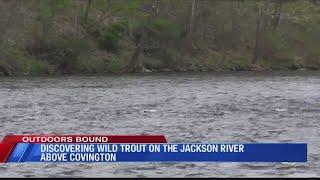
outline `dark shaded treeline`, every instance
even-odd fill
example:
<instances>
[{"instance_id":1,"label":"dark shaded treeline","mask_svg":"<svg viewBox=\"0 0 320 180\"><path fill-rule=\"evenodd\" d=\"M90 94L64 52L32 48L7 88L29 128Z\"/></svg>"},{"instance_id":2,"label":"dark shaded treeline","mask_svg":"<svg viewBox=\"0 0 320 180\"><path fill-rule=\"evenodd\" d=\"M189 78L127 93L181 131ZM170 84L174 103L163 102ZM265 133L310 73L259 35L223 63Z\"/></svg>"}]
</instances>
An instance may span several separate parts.
<instances>
[{"instance_id":1,"label":"dark shaded treeline","mask_svg":"<svg viewBox=\"0 0 320 180\"><path fill-rule=\"evenodd\" d=\"M24 0L0 0L0 75L29 74L92 73L147 71L210 71L233 70L279 70L320 69L320 0L269 0L265 1L243 0L231 0L227 1L217 0Z\"/></svg>"}]
</instances>

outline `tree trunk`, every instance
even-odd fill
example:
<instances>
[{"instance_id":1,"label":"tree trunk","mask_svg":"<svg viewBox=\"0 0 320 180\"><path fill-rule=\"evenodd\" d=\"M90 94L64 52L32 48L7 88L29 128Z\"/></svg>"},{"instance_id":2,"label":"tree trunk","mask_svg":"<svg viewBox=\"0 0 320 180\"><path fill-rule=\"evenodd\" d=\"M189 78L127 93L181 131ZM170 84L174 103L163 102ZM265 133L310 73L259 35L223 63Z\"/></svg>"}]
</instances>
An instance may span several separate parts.
<instances>
[{"instance_id":1,"label":"tree trunk","mask_svg":"<svg viewBox=\"0 0 320 180\"><path fill-rule=\"evenodd\" d=\"M87 0L87 5L85 10L84 19L85 23L87 23L88 18L89 14L89 11L91 6L92 0Z\"/></svg>"},{"instance_id":2,"label":"tree trunk","mask_svg":"<svg viewBox=\"0 0 320 180\"><path fill-rule=\"evenodd\" d=\"M273 20L272 28L272 32L276 32L278 28L278 27L280 24L281 15L282 11L282 7L283 1L281 0L277 0L275 3L274 11Z\"/></svg>"},{"instance_id":3,"label":"tree trunk","mask_svg":"<svg viewBox=\"0 0 320 180\"><path fill-rule=\"evenodd\" d=\"M5 25L0 26L1 27L0 30L0 41L1 39L2 43L0 43L1 44L7 43L8 39L4 40L5 37L6 39L6 35L8 31L9 31L11 27L14 23L11 22L14 22L16 19L17 15L17 11L19 7L20 4L18 4L22 1L10 1L11 5L10 3L9 9L10 15L7 19L7 21L3 24Z\"/></svg>"},{"instance_id":4,"label":"tree trunk","mask_svg":"<svg viewBox=\"0 0 320 180\"><path fill-rule=\"evenodd\" d=\"M262 9L260 1L258 4L257 18L256 31L256 37L255 44L254 53L252 61L252 64L257 64L258 61L261 56L261 52L263 47L263 35L265 32L267 28L268 23L267 14L266 15L268 5L268 1L264 1L264 8Z\"/></svg>"},{"instance_id":5,"label":"tree trunk","mask_svg":"<svg viewBox=\"0 0 320 180\"><path fill-rule=\"evenodd\" d=\"M145 30L142 30L142 32L139 38L137 39L136 40L136 46L134 52L132 56L129 64L125 70L122 72L130 72L135 71L137 67L139 64L139 57L144 47L145 41Z\"/></svg>"},{"instance_id":6,"label":"tree trunk","mask_svg":"<svg viewBox=\"0 0 320 180\"><path fill-rule=\"evenodd\" d=\"M188 34L191 35L192 33L193 27L193 23L195 11L195 8L196 0L193 0L192 2L191 11L189 23L189 30Z\"/></svg>"},{"instance_id":7,"label":"tree trunk","mask_svg":"<svg viewBox=\"0 0 320 180\"><path fill-rule=\"evenodd\" d=\"M74 19L75 17L74 22L74 39L77 39L78 37L78 26L79 22L78 21L79 17L78 12L79 14L79 9L77 4L75 9L76 13L75 11L75 15Z\"/></svg>"},{"instance_id":8,"label":"tree trunk","mask_svg":"<svg viewBox=\"0 0 320 180\"><path fill-rule=\"evenodd\" d=\"M237 2L235 6L231 6L232 10L232 40L231 45L233 49L238 49L239 44L240 40L240 15L241 17L240 8L240 4L241 4L240 0L235 1ZM234 4L234 2L232 0L230 3Z\"/></svg>"},{"instance_id":9,"label":"tree trunk","mask_svg":"<svg viewBox=\"0 0 320 180\"><path fill-rule=\"evenodd\" d=\"M57 13L55 9L50 9L51 13L48 18L42 18L41 21L41 35L40 40L42 41L46 40L47 37L50 31L51 27L53 24L54 19L56 14ZM41 42L40 43L41 45Z\"/></svg>"}]
</instances>

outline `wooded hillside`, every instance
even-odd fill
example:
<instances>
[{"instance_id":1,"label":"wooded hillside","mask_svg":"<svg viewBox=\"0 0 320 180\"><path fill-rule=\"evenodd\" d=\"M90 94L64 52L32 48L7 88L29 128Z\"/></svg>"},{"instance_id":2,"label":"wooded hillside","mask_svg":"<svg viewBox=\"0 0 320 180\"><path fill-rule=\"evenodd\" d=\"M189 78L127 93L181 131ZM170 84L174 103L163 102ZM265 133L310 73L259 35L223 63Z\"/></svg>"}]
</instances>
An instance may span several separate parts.
<instances>
[{"instance_id":1,"label":"wooded hillside","mask_svg":"<svg viewBox=\"0 0 320 180\"><path fill-rule=\"evenodd\" d=\"M320 0L314 0L220 0L23 0L0 0L0 74L5 75L34 74L104 73L113 72L118 73L140 71L212 71L235 70L287 70L320 69Z\"/></svg>"}]
</instances>

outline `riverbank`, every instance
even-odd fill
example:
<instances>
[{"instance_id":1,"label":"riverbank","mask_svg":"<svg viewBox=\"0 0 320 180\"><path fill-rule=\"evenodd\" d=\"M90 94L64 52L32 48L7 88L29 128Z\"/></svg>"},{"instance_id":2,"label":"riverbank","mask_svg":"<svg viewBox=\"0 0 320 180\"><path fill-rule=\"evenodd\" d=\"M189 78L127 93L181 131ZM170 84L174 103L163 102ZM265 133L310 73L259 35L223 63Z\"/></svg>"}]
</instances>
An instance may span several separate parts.
<instances>
[{"instance_id":1,"label":"riverbank","mask_svg":"<svg viewBox=\"0 0 320 180\"><path fill-rule=\"evenodd\" d=\"M86 58L80 57L76 59L65 60L61 62L52 63L51 61L37 59L31 56L27 56L20 52L17 51L12 54L6 60L0 59L0 76L19 76L23 75L27 76L50 75L69 75L76 74L80 75L93 74L119 74L128 73L128 72L123 71L129 63L127 56L110 55L93 59L94 58ZM145 57L143 56L135 69L129 72L134 73L171 72L217 72L240 71L299 71L320 70L320 64L307 62L308 61L300 59L286 60L262 60L257 64L251 64L250 58L244 58L225 60L214 57L204 59L202 56L194 57L188 57L184 64L168 64L165 59L160 59Z\"/></svg>"}]
</instances>

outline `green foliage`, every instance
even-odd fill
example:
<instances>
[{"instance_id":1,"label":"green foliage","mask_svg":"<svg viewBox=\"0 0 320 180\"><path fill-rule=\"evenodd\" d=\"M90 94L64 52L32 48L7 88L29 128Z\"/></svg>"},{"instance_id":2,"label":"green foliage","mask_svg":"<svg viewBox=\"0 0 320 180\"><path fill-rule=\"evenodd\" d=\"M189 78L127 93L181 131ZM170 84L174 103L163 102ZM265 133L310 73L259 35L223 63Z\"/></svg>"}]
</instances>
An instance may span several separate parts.
<instances>
[{"instance_id":1,"label":"green foliage","mask_svg":"<svg viewBox=\"0 0 320 180\"><path fill-rule=\"evenodd\" d=\"M250 57L248 56L242 56L240 57L236 55L229 55L226 60L219 60L222 61L222 65L219 65L223 67L223 69L234 71L242 71L249 70L251 62L250 61ZM222 55L222 57L224 56L226 55Z\"/></svg>"},{"instance_id":2,"label":"green foliage","mask_svg":"<svg viewBox=\"0 0 320 180\"><path fill-rule=\"evenodd\" d=\"M275 51L279 52L288 51L290 47L288 41L286 40L284 35L279 33L274 33L268 32L270 33L265 33L264 39L265 39L264 43L265 42L264 46L267 47L273 48Z\"/></svg>"},{"instance_id":3,"label":"green foliage","mask_svg":"<svg viewBox=\"0 0 320 180\"><path fill-rule=\"evenodd\" d=\"M32 59L27 60L25 63L23 71L23 74L43 74L47 73L47 70L48 68L46 63L42 61L31 58Z\"/></svg>"},{"instance_id":4,"label":"green foliage","mask_svg":"<svg viewBox=\"0 0 320 180\"><path fill-rule=\"evenodd\" d=\"M113 56L115 57L112 57L111 61L107 64L106 68L107 72L115 73L120 71L123 67L124 68L127 62L125 58L117 56Z\"/></svg>"},{"instance_id":5,"label":"green foliage","mask_svg":"<svg viewBox=\"0 0 320 180\"><path fill-rule=\"evenodd\" d=\"M76 72L85 73L104 73L105 71L105 66L106 66L105 62L100 59L94 58L90 56L86 55L83 55L79 57L75 63L74 69L75 67Z\"/></svg>"},{"instance_id":6,"label":"green foliage","mask_svg":"<svg viewBox=\"0 0 320 180\"><path fill-rule=\"evenodd\" d=\"M123 37L125 31L125 27L123 23L116 23L109 26L104 30L101 32L100 43L101 47L109 51L114 51L118 50L119 46L119 42Z\"/></svg>"},{"instance_id":7,"label":"green foliage","mask_svg":"<svg viewBox=\"0 0 320 180\"><path fill-rule=\"evenodd\" d=\"M169 67L173 65L172 64L174 63L174 56L175 52L171 49L166 49L165 52L163 60L165 64Z\"/></svg>"},{"instance_id":8,"label":"green foliage","mask_svg":"<svg viewBox=\"0 0 320 180\"><path fill-rule=\"evenodd\" d=\"M36 0L32 3L36 5L37 11L40 17L43 18L47 18L52 16L56 13L58 13L67 9L65 8L70 5L72 1L68 0Z\"/></svg>"},{"instance_id":9,"label":"green foliage","mask_svg":"<svg viewBox=\"0 0 320 180\"><path fill-rule=\"evenodd\" d=\"M127 62L126 59L127 59L126 55L113 55L105 57L106 54L105 54L101 56L94 56L87 54L81 54L75 62L75 68L76 72L85 73L116 73L126 66Z\"/></svg>"},{"instance_id":10,"label":"green foliage","mask_svg":"<svg viewBox=\"0 0 320 180\"><path fill-rule=\"evenodd\" d=\"M47 64L44 62L31 57L24 52L20 50L12 48L7 48L6 51L6 59L3 61L7 61L7 68L13 70L15 74L45 74L47 71Z\"/></svg>"},{"instance_id":11,"label":"green foliage","mask_svg":"<svg viewBox=\"0 0 320 180\"><path fill-rule=\"evenodd\" d=\"M178 40L182 32L182 28L176 23L168 19L162 18L158 18L153 21L151 27L150 25L151 32L154 38L159 41L171 41Z\"/></svg>"},{"instance_id":12,"label":"green foliage","mask_svg":"<svg viewBox=\"0 0 320 180\"><path fill-rule=\"evenodd\" d=\"M154 31L162 33L161 32L172 34L176 36L179 36L182 30L180 26L174 22L170 20L163 18L157 18L153 23Z\"/></svg>"}]
</instances>

